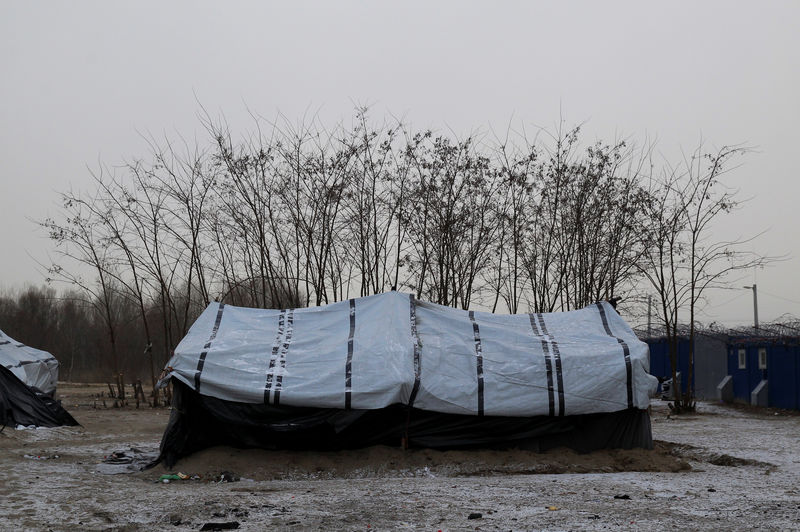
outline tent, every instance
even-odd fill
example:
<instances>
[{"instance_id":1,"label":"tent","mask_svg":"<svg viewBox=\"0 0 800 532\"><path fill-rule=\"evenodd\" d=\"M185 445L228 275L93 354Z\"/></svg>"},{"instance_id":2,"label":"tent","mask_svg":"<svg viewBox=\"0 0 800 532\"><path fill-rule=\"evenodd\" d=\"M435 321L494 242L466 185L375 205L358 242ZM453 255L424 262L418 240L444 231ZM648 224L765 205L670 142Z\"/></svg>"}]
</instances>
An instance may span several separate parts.
<instances>
[{"instance_id":1,"label":"tent","mask_svg":"<svg viewBox=\"0 0 800 532\"><path fill-rule=\"evenodd\" d=\"M394 291L313 308L285 309L252 309L212 303L195 322L168 363L159 385L174 384L173 411L161 443L161 457L170 467L178 458L209 446L225 444L243 447L307 449L338 449L380 444L451 448L477 446L518 447L541 450L560 445L584 451L600 448L653 448L648 408L658 380L648 374L649 351L607 301L578 310L560 313L504 315L461 310L417 300L411 295Z\"/></svg>"},{"instance_id":2,"label":"tent","mask_svg":"<svg viewBox=\"0 0 800 532\"><path fill-rule=\"evenodd\" d=\"M49 427L79 424L60 405L54 398L57 383L59 363L50 353L21 344L0 331L0 425L31 425Z\"/></svg>"}]
</instances>

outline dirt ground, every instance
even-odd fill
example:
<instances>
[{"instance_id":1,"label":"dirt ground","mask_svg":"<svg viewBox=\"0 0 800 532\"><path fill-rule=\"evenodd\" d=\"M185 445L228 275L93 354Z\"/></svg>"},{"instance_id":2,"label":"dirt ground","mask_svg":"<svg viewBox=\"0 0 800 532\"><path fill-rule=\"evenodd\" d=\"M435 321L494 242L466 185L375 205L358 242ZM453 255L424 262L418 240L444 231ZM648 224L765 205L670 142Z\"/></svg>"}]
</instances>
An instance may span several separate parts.
<instances>
[{"instance_id":1,"label":"dirt ground","mask_svg":"<svg viewBox=\"0 0 800 532\"><path fill-rule=\"evenodd\" d=\"M171 472L159 467L131 474L110 475L101 463L111 452L137 450L155 453L170 412L166 409L105 408L93 398L103 387L61 383L58 397L83 427L47 429L4 429L0 434L0 530L198 530L208 523L238 523L240 530L525 530L682 529L701 530L800 529L800 414L766 409L737 408L702 402L696 415L671 417L665 403L655 401L652 416L656 450L608 451L579 455L563 449L541 454L519 451L438 451L375 447L358 451L319 453L275 452L213 448L181 460ZM161 475L176 471L191 477L187 480L157 481Z\"/></svg>"}]
</instances>

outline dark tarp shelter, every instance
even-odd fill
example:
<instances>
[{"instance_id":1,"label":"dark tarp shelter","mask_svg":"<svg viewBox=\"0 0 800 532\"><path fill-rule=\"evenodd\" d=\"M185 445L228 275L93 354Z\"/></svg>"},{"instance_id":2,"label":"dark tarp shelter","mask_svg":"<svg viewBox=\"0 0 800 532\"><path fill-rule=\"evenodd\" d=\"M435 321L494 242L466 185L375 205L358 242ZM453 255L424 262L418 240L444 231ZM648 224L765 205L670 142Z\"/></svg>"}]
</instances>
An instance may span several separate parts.
<instances>
[{"instance_id":1,"label":"dark tarp shelter","mask_svg":"<svg viewBox=\"0 0 800 532\"><path fill-rule=\"evenodd\" d=\"M0 331L0 426L31 426L52 427L66 425L79 425L74 419L54 398L58 372L58 362L50 353L32 348L15 341Z\"/></svg>"}]
</instances>

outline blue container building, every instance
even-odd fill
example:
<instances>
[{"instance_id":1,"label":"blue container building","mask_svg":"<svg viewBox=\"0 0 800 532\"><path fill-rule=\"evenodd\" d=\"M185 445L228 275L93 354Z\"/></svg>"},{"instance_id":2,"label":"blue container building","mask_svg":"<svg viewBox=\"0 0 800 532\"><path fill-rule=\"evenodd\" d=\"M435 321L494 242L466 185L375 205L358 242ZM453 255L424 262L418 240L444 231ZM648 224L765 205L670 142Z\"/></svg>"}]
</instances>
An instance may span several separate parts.
<instances>
[{"instance_id":1,"label":"blue container building","mask_svg":"<svg viewBox=\"0 0 800 532\"><path fill-rule=\"evenodd\" d=\"M760 383L765 381L767 389L764 406L788 409L800 409L800 337L732 337L729 343L728 360L728 371L733 381L733 394L736 400L744 401L749 403L753 402L752 393Z\"/></svg>"}]
</instances>

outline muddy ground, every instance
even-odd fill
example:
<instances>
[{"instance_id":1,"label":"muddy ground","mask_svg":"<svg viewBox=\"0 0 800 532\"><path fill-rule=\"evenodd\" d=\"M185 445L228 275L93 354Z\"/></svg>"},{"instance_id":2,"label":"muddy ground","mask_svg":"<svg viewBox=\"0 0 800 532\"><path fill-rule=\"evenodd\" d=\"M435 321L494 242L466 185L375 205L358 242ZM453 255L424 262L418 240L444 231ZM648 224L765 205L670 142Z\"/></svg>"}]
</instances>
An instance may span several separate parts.
<instances>
[{"instance_id":1,"label":"muddy ground","mask_svg":"<svg viewBox=\"0 0 800 532\"><path fill-rule=\"evenodd\" d=\"M442 452L381 447L337 453L300 453L214 448L178 462L173 472L185 473L191 479L157 482L167 472L161 466L139 473L111 475L101 472L103 458L116 451L155 451L168 418L168 409L105 408L94 398L102 387L61 383L58 396L83 427L17 430L7 426L0 434L0 530L198 530L208 523L238 523L240 530L521 530L686 529L699 530L800 529L800 415L768 409L746 409L701 402L698 415L671 417L664 402L653 403L654 451L608 451L579 455L563 449L541 454L519 451L460 451ZM218 482L223 473L234 482Z\"/></svg>"}]
</instances>

